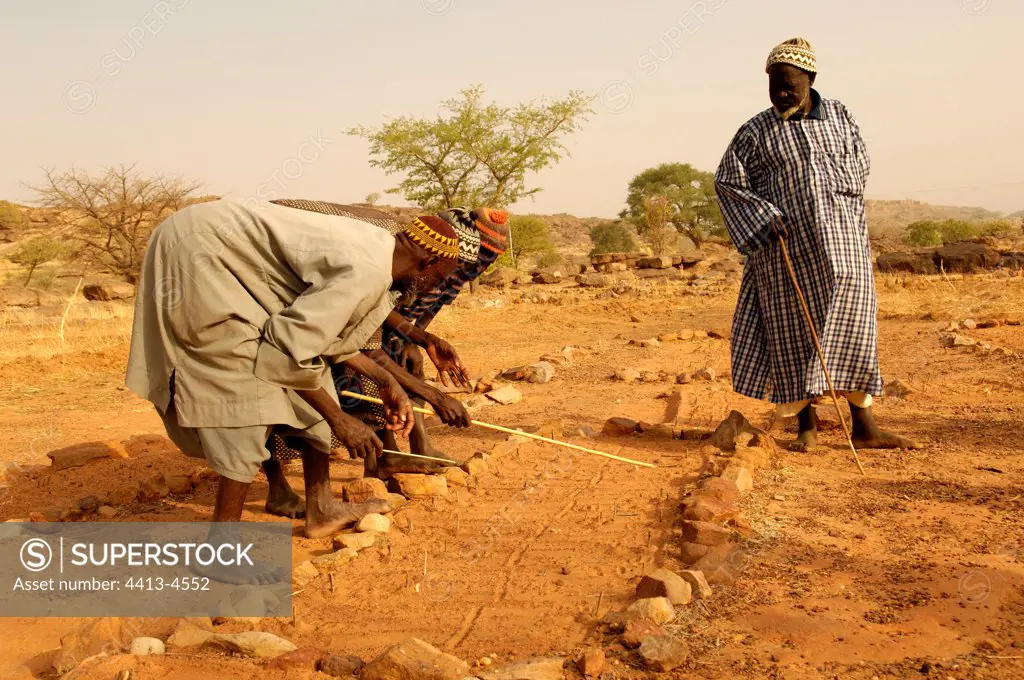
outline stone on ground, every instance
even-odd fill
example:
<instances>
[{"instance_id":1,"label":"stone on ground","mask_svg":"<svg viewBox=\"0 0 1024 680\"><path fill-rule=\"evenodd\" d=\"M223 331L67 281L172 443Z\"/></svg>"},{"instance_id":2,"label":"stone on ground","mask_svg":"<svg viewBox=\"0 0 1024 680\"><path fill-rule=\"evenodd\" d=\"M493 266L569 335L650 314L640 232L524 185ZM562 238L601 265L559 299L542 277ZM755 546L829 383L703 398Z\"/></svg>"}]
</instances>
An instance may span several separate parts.
<instances>
[{"instance_id":1,"label":"stone on ground","mask_svg":"<svg viewBox=\"0 0 1024 680\"><path fill-rule=\"evenodd\" d=\"M89 514L98 510L100 503L99 499L95 496L91 495L80 499L76 503L76 507L84 514Z\"/></svg>"},{"instance_id":2,"label":"stone on ground","mask_svg":"<svg viewBox=\"0 0 1024 680\"><path fill-rule=\"evenodd\" d=\"M409 501L407 497L399 493L388 493L385 499L390 508L391 512L396 512L403 507L408 504Z\"/></svg>"},{"instance_id":3,"label":"stone on ground","mask_svg":"<svg viewBox=\"0 0 1024 680\"><path fill-rule=\"evenodd\" d=\"M600 274L588 273L579 275L575 278L577 283L580 287L606 287L610 286L614 283L614 279L612 277L605 274Z\"/></svg>"},{"instance_id":4,"label":"stone on ground","mask_svg":"<svg viewBox=\"0 0 1024 680\"><path fill-rule=\"evenodd\" d=\"M471 476L476 476L486 474L489 468L483 454L477 453L469 459L463 464L463 470Z\"/></svg>"},{"instance_id":5,"label":"stone on ground","mask_svg":"<svg viewBox=\"0 0 1024 680\"><path fill-rule=\"evenodd\" d=\"M701 545L689 542L682 542L679 546L681 560L687 564L694 564L707 555L710 549L706 546Z\"/></svg>"},{"instance_id":6,"label":"stone on ground","mask_svg":"<svg viewBox=\"0 0 1024 680\"><path fill-rule=\"evenodd\" d=\"M468 664L458 658L444 653L427 643L417 638L410 638L389 648L362 668L360 675L361 680L460 680L470 674Z\"/></svg>"},{"instance_id":7,"label":"stone on ground","mask_svg":"<svg viewBox=\"0 0 1024 680\"><path fill-rule=\"evenodd\" d=\"M671 440L676 438L676 433L675 428L670 424L662 423L660 424L655 424L644 430L644 437L647 438L662 440Z\"/></svg>"},{"instance_id":8,"label":"stone on ground","mask_svg":"<svg viewBox=\"0 0 1024 680\"><path fill-rule=\"evenodd\" d=\"M521 392L512 386L505 386L487 393L486 396L490 399L502 405L511 405L522 401L523 397Z\"/></svg>"},{"instance_id":9,"label":"stone on ground","mask_svg":"<svg viewBox=\"0 0 1024 680\"><path fill-rule=\"evenodd\" d=\"M702 571L698 570L686 570L679 573L680 575L691 587L691 591L694 599L707 599L712 595L712 590L707 580Z\"/></svg>"},{"instance_id":10,"label":"stone on ground","mask_svg":"<svg viewBox=\"0 0 1024 680\"><path fill-rule=\"evenodd\" d=\"M162 473L157 473L144 481L140 484L140 495L143 500L148 501L155 501L166 497L171 492Z\"/></svg>"},{"instance_id":11,"label":"stone on ground","mask_svg":"<svg viewBox=\"0 0 1024 680\"><path fill-rule=\"evenodd\" d=\"M641 375L640 371L633 369L619 369L614 372L614 379L623 382L634 382L640 379Z\"/></svg>"},{"instance_id":12,"label":"stone on ground","mask_svg":"<svg viewBox=\"0 0 1024 680\"><path fill-rule=\"evenodd\" d=\"M599 678L602 674L606 666L606 660L604 651L600 648L587 648L577 660L576 664L582 674L588 678Z\"/></svg>"},{"instance_id":13,"label":"stone on ground","mask_svg":"<svg viewBox=\"0 0 1024 680\"><path fill-rule=\"evenodd\" d=\"M664 634L664 630L657 624L650 620L641 618L632 620L627 622L624 627L622 637L622 642L625 647L632 649L639 647L643 639L652 635L660 635Z\"/></svg>"},{"instance_id":14,"label":"stone on ground","mask_svg":"<svg viewBox=\"0 0 1024 680\"><path fill-rule=\"evenodd\" d=\"M314 567L319 571L323 571L328 572L345 565L357 556L357 551L349 548L343 548L333 552L315 557L311 561Z\"/></svg>"},{"instance_id":15,"label":"stone on ground","mask_svg":"<svg viewBox=\"0 0 1024 680\"><path fill-rule=\"evenodd\" d=\"M657 597L653 598L646 598L638 600L632 604L627 608L627 612L634 613L657 624L663 624L672 620L675 616L675 610L670 600L666 597Z\"/></svg>"},{"instance_id":16,"label":"stone on ground","mask_svg":"<svg viewBox=\"0 0 1024 680\"><path fill-rule=\"evenodd\" d=\"M711 547L723 545L728 543L730 535L730 531L718 525L707 522L691 521L684 521L682 527L682 539L686 542L696 543L700 545Z\"/></svg>"},{"instance_id":17,"label":"stone on ground","mask_svg":"<svg viewBox=\"0 0 1024 680\"><path fill-rule=\"evenodd\" d=\"M637 260L637 269L665 269L670 268L673 264L672 257L661 256L663 257L655 257L641 258Z\"/></svg>"},{"instance_id":18,"label":"stone on ground","mask_svg":"<svg viewBox=\"0 0 1024 680\"><path fill-rule=\"evenodd\" d=\"M359 657L353 656L344 656L332 654L327 654L319 661L317 670L331 677L350 677L358 674L365 665L363 661Z\"/></svg>"},{"instance_id":19,"label":"stone on ground","mask_svg":"<svg viewBox=\"0 0 1024 680\"><path fill-rule=\"evenodd\" d=\"M478 672L477 676L483 680L562 680L563 674L564 659L556 657L554 658L531 658L512 664Z\"/></svg>"},{"instance_id":20,"label":"stone on ground","mask_svg":"<svg viewBox=\"0 0 1024 680\"><path fill-rule=\"evenodd\" d=\"M905 382L899 379L897 379L885 385L884 392L886 397L904 398L912 394L915 390Z\"/></svg>"},{"instance_id":21,"label":"stone on ground","mask_svg":"<svg viewBox=\"0 0 1024 680\"><path fill-rule=\"evenodd\" d=\"M471 415L475 415L487 407L495 403L482 394L474 394L464 401L463 405Z\"/></svg>"},{"instance_id":22,"label":"stone on ground","mask_svg":"<svg viewBox=\"0 0 1024 680\"><path fill-rule=\"evenodd\" d=\"M693 375L694 380L703 381L714 381L717 376L715 369L708 367L697 370Z\"/></svg>"},{"instance_id":23,"label":"stone on ground","mask_svg":"<svg viewBox=\"0 0 1024 680\"><path fill-rule=\"evenodd\" d=\"M344 502L359 503L363 503L375 499L388 499L388 494L387 487L385 482L376 478L361 478L344 484L342 488L343 498Z\"/></svg>"},{"instance_id":24,"label":"stone on ground","mask_svg":"<svg viewBox=\"0 0 1024 680\"><path fill-rule=\"evenodd\" d=\"M618 437L630 435L639 431L639 426L637 422L626 418L615 417L608 419L602 429L602 433L607 436Z\"/></svg>"},{"instance_id":25,"label":"stone on ground","mask_svg":"<svg viewBox=\"0 0 1024 680\"><path fill-rule=\"evenodd\" d=\"M657 336L658 341L663 343L672 342L678 340L678 333L663 333Z\"/></svg>"},{"instance_id":26,"label":"stone on ground","mask_svg":"<svg viewBox=\"0 0 1024 680\"><path fill-rule=\"evenodd\" d=\"M190 492L193 486L191 477L187 475L180 475L177 474L165 476L165 481L169 491L172 494L184 494Z\"/></svg>"},{"instance_id":27,"label":"stone on ground","mask_svg":"<svg viewBox=\"0 0 1024 680\"><path fill-rule=\"evenodd\" d=\"M267 665L268 669L279 670L300 670L305 669L311 671L316 671L325 655L323 651L315 647L307 646L296 649L295 651L286 653L274 658Z\"/></svg>"},{"instance_id":28,"label":"stone on ground","mask_svg":"<svg viewBox=\"0 0 1024 680\"><path fill-rule=\"evenodd\" d=\"M741 493L746 493L753 489L753 480L750 471L744 466L733 463L725 468L721 475L722 479L734 483Z\"/></svg>"},{"instance_id":29,"label":"stone on ground","mask_svg":"<svg viewBox=\"0 0 1024 680\"><path fill-rule=\"evenodd\" d=\"M732 503L727 503L713 497L702 495L699 492L684 502L683 518L687 520L716 523L722 523L736 516L740 510Z\"/></svg>"},{"instance_id":30,"label":"stone on ground","mask_svg":"<svg viewBox=\"0 0 1024 680\"><path fill-rule=\"evenodd\" d=\"M460 468L454 467L450 467L445 470L444 475L447 481L448 487L459 487L466 488L469 484L469 473Z\"/></svg>"},{"instance_id":31,"label":"stone on ground","mask_svg":"<svg viewBox=\"0 0 1024 680\"><path fill-rule=\"evenodd\" d=\"M375 532L381 534L386 534L390 529L392 524L391 519L383 515L375 513L371 513L364 516L356 525L356 530L360 532Z\"/></svg>"},{"instance_id":32,"label":"stone on ground","mask_svg":"<svg viewBox=\"0 0 1024 680\"><path fill-rule=\"evenodd\" d=\"M333 540L333 544L336 550L349 549L357 552L366 549L376 546L382 540L383 534L372 531L361 531L360 533L342 534L335 536Z\"/></svg>"},{"instance_id":33,"label":"stone on ground","mask_svg":"<svg viewBox=\"0 0 1024 680\"><path fill-rule=\"evenodd\" d=\"M683 664L688 656L689 650L685 642L668 635L657 635L644 638L639 648L639 654L647 668L656 672L668 672Z\"/></svg>"},{"instance_id":34,"label":"stone on ground","mask_svg":"<svg viewBox=\"0 0 1024 680\"><path fill-rule=\"evenodd\" d=\"M293 568L292 577L293 587L301 589L318 576L319 572L316 567L311 561L306 561L301 563Z\"/></svg>"},{"instance_id":35,"label":"stone on ground","mask_svg":"<svg viewBox=\"0 0 1024 680\"><path fill-rule=\"evenodd\" d=\"M89 301L104 301L123 300L132 298L135 294L135 287L130 284L123 284L91 283L83 286L82 291L83 297Z\"/></svg>"},{"instance_id":36,"label":"stone on ground","mask_svg":"<svg viewBox=\"0 0 1024 680\"><path fill-rule=\"evenodd\" d=\"M719 477L712 477L704 480L698 484L698 491L703 497L713 498L722 502L732 504L738 501L741 495L738 488L734 483Z\"/></svg>"},{"instance_id":37,"label":"stone on ground","mask_svg":"<svg viewBox=\"0 0 1024 680\"><path fill-rule=\"evenodd\" d=\"M408 498L429 498L437 496L447 497L448 493L447 481L443 476L405 473L398 473L392 476L392 483L400 493Z\"/></svg>"},{"instance_id":38,"label":"stone on ground","mask_svg":"<svg viewBox=\"0 0 1024 680\"><path fill-rule=\"evenodd\" d=\"M164 642L159 639L150 637L138 637L132 640L129 650L129 653L134 656L164 655L166 650Z\"/></svg>"},{"instance_id":39,"label":"stone on ground","mask_svg":"<svg viewBox=\"0 0 1024 680\"><path fill-rule=\"evenodd\" d=\"M650 598L666 597L674 605L686 605L692 600L690 584L680 576L667 569L658 569L648 574L643 576L636 589L636 596L643 599Z\"/></svg>"},{"instance_id":40,"label":"stone on ground","mask_svg":"<svg viewBox=\"0 0 1024 680\"><path fill-rule=\"evenodd\" d=\"M92 620L60 638L60 648L53 663L53 668L60 674L64 674L74 669L82 660L111 648L118 650L122 649L122 622L120 618L102 618Z\"/></svg>"},{"instance_id":41,"label":"stone on ground","mask_svg":"<svg viewBox=\"0 0 1024 680\"><path fill-rule=\"evenodd\" d=\"M499 376L503 379L510 380L523 381L538 384L544 384L550 382L555 376L556 372L554 366L550 363L541 360L540 362L524 366L508 369Z\"/></svg>"},{"instance_id":42,"label":"stone on ground","mask_svg":"<svg viewBox=\"0 0 1024 680\"><path fill-rule=\"evenodd\" d=\"M115 442L90 442L88 443L76 444L52 451L46 454L51 461L52 470L57 471L85 465L91 461L110 458L117 459L128 459L129 455L122 444Z\"/></svg>"},{"instance_id":43,"label":"stone on ground","mask_svg":"<svg viewBox=\"0 0 1024 680\"><path fill-rule=\"evenodd\" d=\"M640 341L639 345L643 348L652 348L659 347L661 343L655 338L651 338Z\"/></svg>"},{"instance_id":44,"label":"stone on ground","mask_svg":"<svg viewBox=\"0 0 1024 680\"><path fill-rule=\"evenodd\" d=\"M232 634L214 634L205 642L204 646L221 648L230 652L256 658L273 658L287 653L296 651L297 647L292 642L270 633L258 631L250 631Z\"/></svg>"}]
</instances>

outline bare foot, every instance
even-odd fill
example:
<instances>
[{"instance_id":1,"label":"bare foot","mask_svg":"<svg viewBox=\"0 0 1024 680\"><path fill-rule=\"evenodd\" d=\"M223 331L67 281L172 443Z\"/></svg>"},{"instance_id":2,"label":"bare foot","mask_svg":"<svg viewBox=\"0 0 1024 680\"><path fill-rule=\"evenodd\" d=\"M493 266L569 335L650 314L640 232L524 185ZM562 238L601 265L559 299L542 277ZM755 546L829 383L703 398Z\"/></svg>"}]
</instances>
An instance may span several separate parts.
<instances>
[{"instance_id":1,"label":"bare foot","mask_svg":"<svg viewBox=\"0 0 1024 680\"><path fill-rule=\"evenodd\" d=\"M800 433L795 441L788 445L788 449L793 452L805 453L817 447L817 434L816 430L808 430Z\"/></svg>"},{"instance_id":2,"label":"bare foot","mask_svg":"<svg viewBox=\"0 0 1024 680\"><path fill-rule=\"evenodd\" d=\"M268 496L265 506L265 510L268 514L285 517L293 519L303 519L306 515L306 505L304 500L299 496L293 492L290 496L276 498L272 495Z\"/></svg>"},{"instance_id":3,"label":"bare foot","mask_svg":"<svg viewBox=\"0 0 1024 680\"><path fill-rule=\"evenodd\" d=\"M368 514L375 513L383 514L388 512L392 509L387 501L380 499L373 499L363 503L342 503L334 502L317 512L315 517L307 516L306 535L310 538L319 538L333 534L348 526L356 523Z\"/></svg>"},{"instance_id":4,"label":"bare foot","mask_svg":"<svg viewBox=\"0 0 1024 680\"><path fill-rule=\"evenodd\" d=\"M396 473L423 474L434 474L442 472L448 467L457 466L457 460L447 464L437 461L426 460L390 454L384 454L378 461L377 472L376 476L381 479L387 479ZM428 454L421 454L437 457L446 457L439 453L435 452Z\"/></svg>"},{"instance_id":5,"label":"bare foot","mask_svg":"<svg viewBox=\"0 0 1024 680\"><path fill-rule=\"evenodd\" d=\"M865 437L854 436L853 439L854 446L858 449L892 449L915 450L922 449L921 445L909 439L887 432L879 430L871 436Z\"/></svg>"}]
</instances>

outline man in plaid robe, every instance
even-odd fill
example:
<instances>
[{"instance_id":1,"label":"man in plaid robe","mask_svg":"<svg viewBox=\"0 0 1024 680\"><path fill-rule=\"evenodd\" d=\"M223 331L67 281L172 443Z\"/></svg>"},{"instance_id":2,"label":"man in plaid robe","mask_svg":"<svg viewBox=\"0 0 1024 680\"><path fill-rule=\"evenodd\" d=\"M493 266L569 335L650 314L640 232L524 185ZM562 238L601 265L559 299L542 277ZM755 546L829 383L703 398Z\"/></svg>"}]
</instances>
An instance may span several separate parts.
<instances>
[{"instance_id":1,"label":"man in plaid robe","mask_svg":"<svg viewBox=\"0 0 1024 680\"><path fill-rule=\"evenodd\" d=\"M877 304L863 194L871 163L856 121L840 101L822 98L812 87L816 73L816 56L807 41L796 37L774 48L766 64L772 107L751 118L735 135L716 172L716 189L729 235L747 259L733 323L731 355L733 387L740 394L777 403L780 417L798 415L799 434L791 449L803 452L816 445L817 430L810 403L829 389L777 239L785 238L800 287L805 295L835 389L846 397L852 413L854 444L859 448L916 448L912 442L879 429L871 412L873 398L883 394L877 349Z\"/></svg>"}]
</instances>

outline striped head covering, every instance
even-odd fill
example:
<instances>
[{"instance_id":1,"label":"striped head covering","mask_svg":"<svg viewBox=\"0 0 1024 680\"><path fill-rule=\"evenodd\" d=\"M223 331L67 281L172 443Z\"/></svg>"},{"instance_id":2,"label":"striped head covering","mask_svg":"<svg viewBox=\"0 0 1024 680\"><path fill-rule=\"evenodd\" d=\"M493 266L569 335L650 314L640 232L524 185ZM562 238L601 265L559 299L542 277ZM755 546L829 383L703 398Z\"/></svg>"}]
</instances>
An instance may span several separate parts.
<instances>
[{"instance_id":1,"label":"striped head covering","mask_svg":"<svg viewBox=\"0 0 1024 680\"><path fill-rule=\"evenodd\" d=\"M411 223L404 226L404 232L415 242L426 250L443 258L457 260L460 252L459 238L455 229L445 220L435 215L425 215L413 219Z\"/></svg>"},{"instance_id":2,"label":"striped head covering","mask_svg":"<svg viewBox=\"0 0 1024 680\"><path fill-rule=\"evenodd\" d=\"M476 264L479 260L479 253L481 241L480 233L470 216L470 211L466 208L454 208L440 212L437 216L443 219L456 230L459 240L459 260L471 264Z\"/></svg>"},{"instance_id":3,"label":"striped head covering","mask_svg":"<svg viewBox=\"0 0 1024 680\"><path fill-rule=\"evenodd\" d=\"M274 199L269 203L330 215L348 217L372 224L386 230L392 235L396 235L404 230L403 225L390 215L379 210L371 208L312 200L294 199Z\"/></svg>"},{"instance_id":4,"label":"striped head covering","mask_svg":"<svg viewBox=\"0 0 1024 680\"><path fill-rule=\"evenodd\" d=\"M790 65L810 73L816 73L816 55L810 43L802 38L793 38L778 45L770 52L766 65L766 73L773 66L780 63Z\"/></svg>"},{"instance_id":5,"label":"striped head covering","mask_svg":"<svg viewBox=\"0 0 1024 680\"><path fill-rule=\"evenodd\" d=\"M480 235L481 241L481 247L499 255L507 250L509 237L508 216L505 211L483 207L473 208L470 215Z\"/></svg>"}]
</instances>

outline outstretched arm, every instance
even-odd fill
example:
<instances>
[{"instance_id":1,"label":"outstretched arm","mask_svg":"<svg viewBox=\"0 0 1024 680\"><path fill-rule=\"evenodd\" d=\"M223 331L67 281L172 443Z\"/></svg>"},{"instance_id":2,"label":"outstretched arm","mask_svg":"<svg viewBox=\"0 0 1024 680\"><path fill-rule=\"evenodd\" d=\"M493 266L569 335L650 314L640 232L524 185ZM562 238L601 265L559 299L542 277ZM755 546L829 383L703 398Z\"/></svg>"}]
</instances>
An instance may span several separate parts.
<instances>
[{"instance_id":1,"label":"outstretched arm","mask_svg":"<svg viewBox=\"0 0 1024 680\"><path fill-rule=\"evenodd\" d=\"M409 322L398 312L392 311L384 322L397 333L411 342L425 349L432 362L437 368L442 385L449 386L449 379L453 385L466 387L470 385L469 375L466 369L453 346L446 341Z\"/></svg>"}]
</instances>

